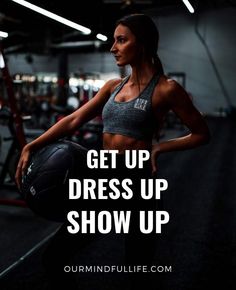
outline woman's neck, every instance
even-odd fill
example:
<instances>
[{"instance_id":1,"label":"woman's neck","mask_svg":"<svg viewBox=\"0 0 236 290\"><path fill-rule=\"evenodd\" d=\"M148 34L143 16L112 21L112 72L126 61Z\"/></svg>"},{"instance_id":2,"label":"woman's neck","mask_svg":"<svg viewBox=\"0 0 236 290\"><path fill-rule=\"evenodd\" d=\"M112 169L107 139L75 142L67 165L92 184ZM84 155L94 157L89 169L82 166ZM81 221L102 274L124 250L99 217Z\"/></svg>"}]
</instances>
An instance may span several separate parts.
<instances>
[{"instance_id":1,"label":"woman's neck","mask_svg":"<svg viewBox=\"0 0 236 290\"><path fill-rule=\"evenodd\" d=\"M156 69L153 64L145 63L140 64L142 65L136 66L131 66L131 74L129 80L129 82L135 84L139 84L139 85L148 83L153 76L156 72Z\"/></svg>"}]
</instances>

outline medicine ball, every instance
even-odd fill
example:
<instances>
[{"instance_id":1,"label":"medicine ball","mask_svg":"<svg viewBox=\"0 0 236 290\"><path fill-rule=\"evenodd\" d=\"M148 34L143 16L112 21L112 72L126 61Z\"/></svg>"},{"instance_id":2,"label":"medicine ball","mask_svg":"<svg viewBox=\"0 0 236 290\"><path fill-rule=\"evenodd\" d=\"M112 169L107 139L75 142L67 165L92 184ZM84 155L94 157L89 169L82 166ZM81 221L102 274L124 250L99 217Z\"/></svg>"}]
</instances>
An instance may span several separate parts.
<instances>
[{"instance_id":1,"label":"medicine ball","mask_svg":"<svg viewBox=\"0 0 236 290\"><path fill-rule=\"evenodd\" d=\"M69 202L68 197L69 187L68 183L70 178L84 179L86 172L86 164L87 149L73 142L63 140L48 145L32 154L29 163L22 180L21 192L28 206L37 214L47 219L54 221L63 221L66 219L66 215L68 211Z\"/></svg>"}]
</instances>

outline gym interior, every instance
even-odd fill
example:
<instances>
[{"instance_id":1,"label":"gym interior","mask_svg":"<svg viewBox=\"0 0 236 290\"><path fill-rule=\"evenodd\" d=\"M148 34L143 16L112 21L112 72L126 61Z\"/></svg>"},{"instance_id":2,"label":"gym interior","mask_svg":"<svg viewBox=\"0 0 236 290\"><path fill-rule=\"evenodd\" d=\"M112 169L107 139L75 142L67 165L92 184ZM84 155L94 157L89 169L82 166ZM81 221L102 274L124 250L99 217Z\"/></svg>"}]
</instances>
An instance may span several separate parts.
<instances>
[{"instance_id":1,"label":"gym interior","mask_svg":"<svg viewBox=\"0 0 236 290\"><path fill-rule=\"evenodd\" d=\"M152 274L144 289L181 290L235 289L236 285L236 118L236 84L235 80L236 62L236 0L183 1L179 0L127 0L65 1L33 1L1 0L0 13L0 189L0 290L46 290L48 286L41 259L47 245L61 226L61 222L43 217L31 209L17 188L15 181L15 173L21 150L25 144L35 139L56 123L82 106L93 98L108 79L122 78L129 74L129 67L118 67L110 51L116 19L131 13L143 13L149 15L157 25L160 35L158 53L167 76L176 81L186 90L194 104L204 117L210 129L211 138L208 144L192 150L164 153L158 159L158 178L168 180L168 188L161 196L164 209L170 216L169 222L163 226L161 234L156 234L156 251L153 264L158 266L158 271ZM124 265L124 243L122 235L110 232L98 240L85 246L73 259L73 265L94 266ZM73 271L80 290L110 290L127 289L127 278L133 273L112 272L110 267L108 271ZM89 149L101 150L102 146L103 119L98 115L66 139ZM167 116L160 133L159 142L185 135L189 130L171 110ZM56 14L60 16L59 20L49 18ZM79 31L78 24L89 30ZM62 18L70 21L69 25L62 22ZM43 15L42 11L52 13L47 16ZM37 5L41 10L34 10Z\"/></svg>"}]
</instances>

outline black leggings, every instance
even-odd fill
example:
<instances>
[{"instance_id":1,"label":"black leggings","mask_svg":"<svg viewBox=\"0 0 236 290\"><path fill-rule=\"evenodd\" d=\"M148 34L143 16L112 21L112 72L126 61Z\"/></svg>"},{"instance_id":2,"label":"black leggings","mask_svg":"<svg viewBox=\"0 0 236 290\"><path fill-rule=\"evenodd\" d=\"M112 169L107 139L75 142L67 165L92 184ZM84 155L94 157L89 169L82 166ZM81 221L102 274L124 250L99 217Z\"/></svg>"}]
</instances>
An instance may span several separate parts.
<instances>
[{"instance_id":1,"label":"black leggings","mask_svg":"<svg viewBox=\"0 0 236 290\"><path fill-rule=\"evenodd\" d=\"M133 198L129 200L120 199L116 200L97 201L93 204L96 210L131 210L131 216L129 234L124 234L125 242L125 250L124 265L151 265L154 254L156 238L156 234L144 234L139 231L139 210L155 210L156 207L155 200L143 200L140 196L140 178L150 178L151 174L151 166L148 161L143 169L127 169L124 163L124 157L119 155L118 156L116 169L89 170L88 177L93 179L100 178L104 178L108 179L117 178L121 180L128 178L132 180L133 184L132 188L133 192ZM95 234L72 234L67 231L68 222L65 222L51 240L43 255L43 263L49 278L53 286L51 287L62 286L67 287L67 289L77 289L77 288L73 280L75 274L65 273L64 268L73 258L75 254L82 250L91 243L99 238L104 237L104 234L97 233ZM96 178L94 176L96 171ZM91 208L91 203L89 207Z\"/></svg>"}]
</instances>

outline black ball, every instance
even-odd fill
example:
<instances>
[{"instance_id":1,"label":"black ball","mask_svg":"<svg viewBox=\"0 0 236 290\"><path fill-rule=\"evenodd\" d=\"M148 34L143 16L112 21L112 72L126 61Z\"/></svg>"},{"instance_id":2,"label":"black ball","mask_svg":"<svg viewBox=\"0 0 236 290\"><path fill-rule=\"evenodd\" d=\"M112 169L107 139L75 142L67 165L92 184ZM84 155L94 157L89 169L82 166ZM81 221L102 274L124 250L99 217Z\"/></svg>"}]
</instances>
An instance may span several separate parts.
<instances>
[{"instance_id":1,"label":"black ball","mask_svg":"<svg viewBox=\"0 0 236 290\"><path fill-rule=\"evenodd\" d=\"M63 140L51 144L32 154L31 158L22 181L21 192L28 206L37 214L47 219L54 221L65 221L69 206L68 194L69 190L69 179L74 178L81 179L85 178L86 172L86 164L87 149L73 142L69 141Z\"/></svg>"}]
</instances>

